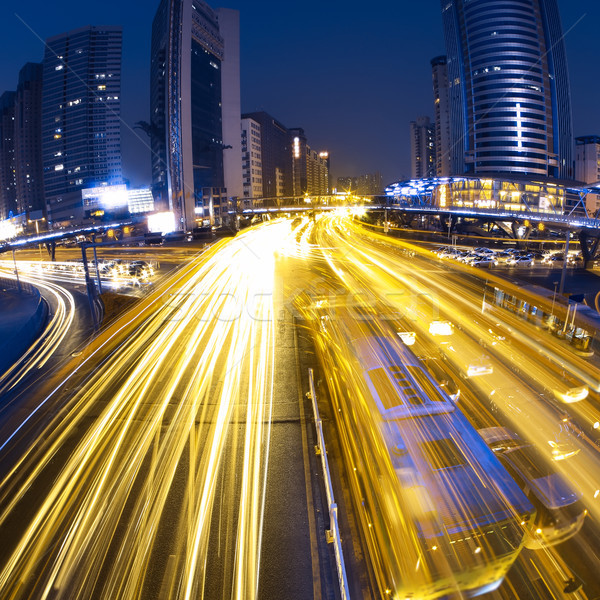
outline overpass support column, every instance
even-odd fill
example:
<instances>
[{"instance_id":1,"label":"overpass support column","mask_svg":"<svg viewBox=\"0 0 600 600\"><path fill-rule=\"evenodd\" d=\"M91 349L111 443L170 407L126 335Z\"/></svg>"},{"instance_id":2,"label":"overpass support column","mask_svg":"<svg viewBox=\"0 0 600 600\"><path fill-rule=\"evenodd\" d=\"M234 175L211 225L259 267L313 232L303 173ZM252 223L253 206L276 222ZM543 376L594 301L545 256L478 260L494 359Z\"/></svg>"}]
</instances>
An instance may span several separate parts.
<instances>
[{"instance_id":1,"label":"overpass support column","mask_svg":"<svg viewBox=\"0 0 600 600\"><path fill-rule=\"evenodd\" d=\"M561 274L560 284L559 291L559 295L562 295L564 291L564 287L566 276L567 260L569 248L570 232L571 231L567 230L566 235L565 247L564 254L563 264Z\"/></svg>"},{"instance_id":2,"label":"overpass support column","mask_svg":"<svg viewBox=\"0 0 600 600\"><path fill-rule=\"evenodd\" d=\"M448 236L449 238L452 232L452 231L456 224L456 220L454 216L450 213L448 216Z\"/></svg>"},{"instance_id":3,"label":"overpass support column","mask_svg":"<svg viewBox=\"0 0 600 600\"><path fill-rule=\"evenodd\" d=\"M511 229L514 237L517 241L517 246L521 247L524 245L520 242L523 240L527 240L529 237L532 229L530 223L529 225L520 225L518 221L513 221L511 225ZM519 230L521 226L523 226L525 229L522 235L519 234Z\"/></svg>"},{"instance_id":4,"label":"overpass support column","mask_svg":"<svg viewBox=\"0 0 600 600\"><path fill-rule=\"evenodd\" d=\"M588 243L590 237L587 231L581 230L578 235L584 264L584 268L588 268L592 265L590 264L594 259L595 255L597 251L600 240L600 237L595 236L591 245L591 247Z\"/></svg>"},{"instance_id":5,"label":"overpass support column","mask_svg":"<svg viewBox=\"0 0 600 600\"><path fill-rule=\"evenodd\" d=\"M45 244L49 255L52 262L56 261L55 257L56 243L55 241L50 241L52 242L48 242Z\"/></svg>"}]
</instances>

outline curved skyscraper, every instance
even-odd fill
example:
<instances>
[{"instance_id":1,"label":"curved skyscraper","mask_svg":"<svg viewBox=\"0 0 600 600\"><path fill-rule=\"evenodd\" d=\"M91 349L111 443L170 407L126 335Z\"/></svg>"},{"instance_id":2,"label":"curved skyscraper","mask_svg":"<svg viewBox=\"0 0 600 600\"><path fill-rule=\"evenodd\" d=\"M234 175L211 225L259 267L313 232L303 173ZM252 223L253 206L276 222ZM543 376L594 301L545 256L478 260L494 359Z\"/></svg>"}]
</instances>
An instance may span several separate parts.
<instances>
[{"instance_id":1,"label":"curved skyscraper","mask_svg":"<svg viewBox=\"0 0 600 600\"><path fill-rule=\"evenodd\" d=\"M567 63L557 0L441 0L446 43L451 130L450 135L451 170L453 175L511 172L516 174L545 176L562 179L572 179L574 175L571 103Z\"/></svg>"}]
</instances>

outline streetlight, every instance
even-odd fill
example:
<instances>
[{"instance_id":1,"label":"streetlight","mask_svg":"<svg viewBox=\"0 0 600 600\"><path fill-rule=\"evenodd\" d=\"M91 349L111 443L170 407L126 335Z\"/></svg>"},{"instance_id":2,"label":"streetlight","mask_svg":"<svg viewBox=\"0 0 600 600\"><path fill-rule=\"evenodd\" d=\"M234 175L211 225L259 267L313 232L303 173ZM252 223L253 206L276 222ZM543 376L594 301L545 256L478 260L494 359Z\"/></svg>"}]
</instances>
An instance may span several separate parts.
<instances>
[{"instance_id":1,"label":"streetlight","mask_svg":"<svg viewBox=\"0 0 600 600\"><path fill-rule=\"evenodd\" d=\"M36 233L36 235L39 235L39 224L38 226L39 221L46 221L45 217L42 217L38 219L28 219L28 223L35 223ZM40 260L42 260L42 253L41 244L38 243L38 247L40 254Z\"/></svg>"}]
</instances>

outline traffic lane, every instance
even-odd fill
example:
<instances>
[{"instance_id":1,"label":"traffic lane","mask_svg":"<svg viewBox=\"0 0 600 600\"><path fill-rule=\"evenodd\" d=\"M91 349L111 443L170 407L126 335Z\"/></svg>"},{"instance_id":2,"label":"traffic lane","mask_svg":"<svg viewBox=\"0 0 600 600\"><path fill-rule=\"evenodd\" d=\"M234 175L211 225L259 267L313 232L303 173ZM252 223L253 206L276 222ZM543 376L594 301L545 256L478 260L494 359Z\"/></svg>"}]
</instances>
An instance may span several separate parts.
<instances>
[{"instance_id":1,"label":"traffic lane","mask_svg":"<svg viewBox=\"0 0 600 600\"><path fill-rule=\"evenodd\" d=\"M244 510L239 511L240 520L243 516L246 520L246 526L243 534L246 538L258 535L257 534L256 519L248 518L248 514L251 518L252 514L246 513L247 509L246 503L240 502L240 508ZM137 424L132 421L128 427L129 430L128 435L131 441L127 446L132 448L131 452L127 450L123 456L124 459L128 457L132 451L138 447L137 439L142 435L144 430L141 424ZM248 568L241 568L241 574L244 580L241 584L236 572L236 579L237 585L243 585L245 590L248 585L249 585L250 592L254 587L251 581L249 583L253 573L258 573L258 568L252 566L252 564L248 564ZM129 574L129 579L135 581L128 585L130 586L134 586L134 588L129 587L128 589L135 589L136 583L135 582L140 580L141 566L140 560L144 561L143 558L136 558L134 559L129 558L130 561L133 560L132 569L126 569ZM253 563L257 558L255 552L253 558L252 544L246 549L244 545L240 546L239 543L240 538L238 533L238 542L237 549L243 551L236 551L237 560L244 560ZM115 492L111 496L115 498L117 505L120 501L122 503L125 497L127 497L122 495L127 492L127 489L121 486L125 485L126 487L128 478L125 478L125 482L123 484L118 483L119 479L118 477L115 481ZM119 581L122 581L122 571L120 574L121 567L115 566L115 571L104 580L114 590ZM198 532L194 536L205 548L205 534L197 528L199 527L206 532L206 527L202 526L200 522L198 522L194 519L193 523L187 523L192 525L194 530ZM155 414L156 408L150 406L146 406L144 402L136 402L139 406L139 411L140 415L148 413L148 418L155 418L151 416ZM99 523L103 529L108 526L107 533L111 531L111 527L110 523L111 519L111 514L114 510L111 506L106 516L104 514L102 518L103 523L107 519L106 525ZM179 372L180 370L174 362L172 369L165 362L162 366L166 367L162 372L164 376L168 379L168 372ZM83 582L79 581L79 575L73 570L80 570L78 569L71 569L70 572L71 573L70 578L72 580L75 587L81 586ZM226 440L219 435L219 439L213 436L213 448L216 441L217 445L222 448L226 445ZM91 437L96 440L96 444L102 444L103 447L109 448L113 445L108 442L108 437L106 443L97 438L98 429L97 432ZM107 459L113 454L110 454L106 457L101 454L96 453L96 457L95 461L99 464L106 463ZM148 523L145 527L151 526L152 527L158 527L159 521L157 521L156 516L152 518L143 519L143 521L148 521ZM162 385L158 380L155 385L159 386L156 389L157 394L152 393L152 397L160 398L160 390L165 388L163 381ZM254 426L263 423L263 418L258 415L256 419L250 418ZM60 538L64 529L57 523L54 533ZM245 443L244 446L244 464L247 464L248 453L246 451L248 447ZM114 396L114 392L107 394L101 393L99 398L104 398L105 400L111 396ZM202 472L209 475L215 471L211 468L206 471L206 465L202 468ZM160 472L154 476L158 479L159 473L162 478L167 477L162 466ZM147 343L145 338L142 336L135 341L142 345ZM193 567L190 571L191 566L181 565L178 562L177 567L183 566L187 572L193 572ZM231 388L231 384L227 384L227 387L224 383L225 390L220 394L227 393ZM264 381L264 377L259 377L261 370L259 369L256 376L257 381ZM214 502L214 496L212 492L206 501L210 503ZM252 481L256 482L256 480L248 479L248 485L256 487L256 483L252 483ZM260 441L260 436L256 442L251 442L250 447L259 448L255 444ZM127 460L127 464L131 464L134 465L139 462L139 458L135 461ZM248 402L248 407L253 406L260 406L261 403L252 403ZM115 421L116 429L121 430L123 426ZM121 541L116 538L111 538L114 543L121 544ZM199 360L197 363L201 365L206 364L206 360ZM159 503L160 506L165 500L164 496L161 496ZM135 555L130 552L127 552L123 555L129 557ZM100 540L104 539L106 541L106 534L99 535ZM173 556L177 557L182 555L184 553L178 552L180 553L175 552ZM227 588L231 589L231 586L225 582L223 588ZM217 343L216 346L221 347L224 347L223 341L221 343ZM146 333L154 334L151 327ZM189 380L194 381L198 380L198 377L193 377ZM101 390L97 390L98 393L108 390L109 388ZM200 564L205 565L206 561L202 559ZM255 372L255 369L249 368L250 373ZM90 557L93 561L95 556L91 553ZM134 522L140 522L140 519L135 519ZM113 431L112 436L117 435L117 433ZM122 446L122 451L126 450L125 446ZM189 454L194 457L195 453L192 452ZM139 547L134 544L131 548ZM127 369L127 365L123 365L123 368ZM232 431L236 429L236 426L232 427ZM197 586L197 584L192 584L193 588ZM201 452L200 455L205 455L205 452ZM249 465L252 466L252 462L250 459ZM241 417L236 420L241 422ZM237 373L239 373L241 369L237 369ZM110 380L108 380L106 384L110 384ZM250 439L248 435L246 435L246 439ZM90 470L90 474L94 472L94 470ZM91 484L85 483L86 487ZM136 379L139 380L139 378L136 374ZM141 419L142 422L148 419ZM202 438L199 433L198 438ZM118 462L123 462L120 458ZM91 462L89 466L94 466ZM135 380L129 380L133 383ZM206 497L203 492L203 498ZM164 584L164 582L161 586L161 590ZM163 454L167 451L164 449ZM135 351L131 354L135 355ZM239 355L238 351L235 355ZM97 401L94 405L98 405ZM139 433L135 432L139 429ZM195 439L194 435L191 439ZM141 467L136 467L134 468L138 469ZM206 506L203 502L202 506ZM253 506L257 506L254 502ZM140 509L136 507L136 511ZM244 597L248 597L247 593ZM64 509L67 509L66 504ZM162 513L159 510L159 515ZM161 464L160 461L157 466ZM248 469L245 468L246 473ZM215 478L212 476L211 480ZM82 554L80 551L78 555ZM159 416L160 412L156 415ZM260 501L258 505L260 507ZM188 527L183 529L189 529ZM231 567L229 567L229 568L231 572ZM308 579L305 576L304 579ZM160 332L158 332L159 336Z\"/></svg>"},{"instance_id":2,"label":"traffic lane","mask_svg":"<svg viewBox=\"0 0 600 600\"><path fill-rule=\"evenodd\" d=\"M554 586L556 585L555 577L555 573L551 573L547 578L548 581L553 581L555 582L551 584ZM345 257L346 259L344 265L345 272L348 272L349 268L349 263L351 262L347 260L347 254ZM505 377L501 377L504 383L506 381ZM489 378L486 375L485 379ZM480 377L476 379L479 381ZM577 472L580 469L576 469ZM539 420L539 416L538 414L538 418ZM462 349L462 346L458 346L461 347ZM559 582L560 584L560 579Z\"/></svg>"},{"instance_id":3,"label":"traffic lane","mask_svg":"<svg viewBox=\"0 0 600 600\"><path fill-rule=\"evenodd\" d=\"M484 346L490 354L505 354L510 357L516 371L549 398L561 404L560 410L576 422L579 421L588 433L594 433L593 426L598 420L598 407L593 405L592 395L579 402L572 402L571 397L585 392L584 383L594 390L598 385L598 372L585 360L569 351L559 344L555 338L545 335L533 324L524 321L508 311L503 311L481 297L482 286L473 290L474 276L463 268L457 268L453 277L445 277L437 270L427 271L427 259L414 256L409 263L398 255L396 273L400 276L403 272L407 277L406 298L410 296L411 290L407 282L412 276L431 288L433 304L442 307L446 293L452 293L453 307L463 306L462 314L471 314L470 318L459 321L446 310L446 318L459 322L461 327ZM419 260L423 261L423 269L414 269ZM505 342L497 343L500 333L506 337ZM423 271L427 272L427 279L423 278Z\"/></svg>"}]
</instances>

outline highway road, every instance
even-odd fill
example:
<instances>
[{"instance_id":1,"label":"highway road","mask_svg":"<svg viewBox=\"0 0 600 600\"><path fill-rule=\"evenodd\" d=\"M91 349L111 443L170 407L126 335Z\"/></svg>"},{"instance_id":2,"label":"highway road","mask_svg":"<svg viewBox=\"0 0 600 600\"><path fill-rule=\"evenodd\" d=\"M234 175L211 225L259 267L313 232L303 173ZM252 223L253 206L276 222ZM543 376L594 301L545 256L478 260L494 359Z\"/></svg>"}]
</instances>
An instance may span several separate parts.
<instances>
[{"instance_id":1,"label":"highway road","mask_svg":"<svg viewBox=\"0 0 600 600\"><path fill-rule=\"evenodd\" d=\"M320 317L340 313L352 322L367 318L370 327L413 333L420 353L436 360L460 389L458 408L476 428L501 425L513 429L537 447L574 488L581 491L587 512L583 529L564 543L536 550L522 550L499 588L482 599L600 598L597 571L600 465L594 438L565 426L564 416L590 424L599 416L600 373L595 362L574 353L560 340L484 300L484 291L494 275L442 260L416 246L369 231L344 213L316 219L277 220L248 230L198 253L188 248L172 260L183 265L170 270L134 307L100 332L81 352L37 383L0 421L0 597L21 598L337 598L331 548L324 539L327 521L306 393L306 367L317 368L318 393L325 425L353 598L379 598L377 568L387 558L375 557L359 527L361 506L352 497L352 468L344 461L345 447L362 444L360 436L349 441L335 424L335 388L326 384L332 370L357 352L348 339L327 357L312 348L325 326ZM347 368L345 385L355 393L365 389L364 375ZM435 579L415 577L426 597L438 597ZM389 455L379 447L379 470L390 472ZM568 597L562 592L571 577L583 586ZM416 554L406 553L401 563L422 565Z\"/></svg>"},{"instance_id":2,"label":"highway road","mask_svg":"<svg viewBox=\"0 0 600 600\"><path fill-rule=\"evenodd\" d=\"M307 525L315 521L305 478L307 457L306 426L295 380L293 331L286 319L276 319L275 265L276 253L290 237L290 221L280 221L216 244L167 278L127 314L97 336L81 354L57 372L0 425L0 535L4 542L0 551L2 598L72 598L267 598L284 589L287 598L321 596L319 547ZM283 557L289 563L285 574L281 570ZM286 370L276 369L276 340L278 361Z\"/></svg>"},{"instance_id":3,"label":"highway road","mask_svg":"<svg viewBox=\"0 0 600 600\"><path fill-rule=\"evenodd\" d=\"M594 423L598 417L597 393L599 372L597 366L568 349L564 343L511 313L497 309L484 301L484 288L495 276L476 269L441 261L419 247L366 230L347 217L323 217L313 228L310 238L314 243L313 253L327 261L332 277L321 288L317 285L300 301L318 308L333 309L339 315L351 310L355 319L365 319L364 306L369 307L374 321L388 321L398 330L414 332L420 343L420 352L437 359L458 382L463 393L458 404L477 427L500 425L510 428L538 447L547 460L582 494L588 515L583 531L565 543L534 552L526 551L494 597L538 598L542 592L550 597L561 597L565 584L571 577L585 581L580 597L597 598L600 592L594 573L597 569L598 482L600 477L597 447L589 437L564 425L566 415L579 422ZM432 322L442 324L441 328L432 328Z\"/></svg>"}]
</instances>

